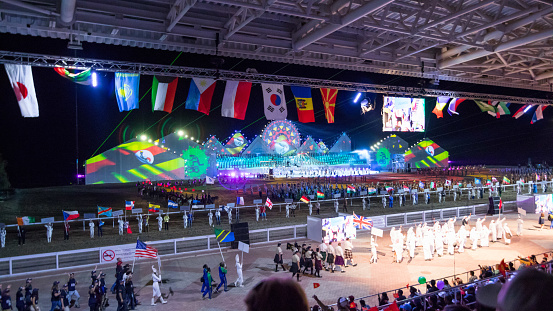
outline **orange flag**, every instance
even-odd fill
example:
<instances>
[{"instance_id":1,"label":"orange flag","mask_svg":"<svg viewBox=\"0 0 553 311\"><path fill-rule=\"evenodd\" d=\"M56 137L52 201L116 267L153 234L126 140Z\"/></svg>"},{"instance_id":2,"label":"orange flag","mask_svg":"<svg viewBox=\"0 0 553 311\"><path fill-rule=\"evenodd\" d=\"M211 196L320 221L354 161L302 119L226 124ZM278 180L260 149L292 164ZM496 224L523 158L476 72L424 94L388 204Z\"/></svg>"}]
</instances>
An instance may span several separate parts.
<instances>
[{"instance_id":1,"label":"orange flag","mask_svg":"<svg viewBox=\"0 0 553 311\"><path fill-rule=\"evenodd\" d=\"M320 91L321 91L325 112L325 116L327 120L328 123L334 123L334 116L335 104L337 96L338 90L334 89L325 88L321 88Z\"/></svg>"},{"instance_id":2,"label":"orange flag","mask_svg":"<svg viewBox=\"0 0 553 311\"><path fill-rule=\"evenodd\" d=\"M315 289L319 287L320 287L320 283L313 283L313 285Z\"/></svg>"}]
</instances>

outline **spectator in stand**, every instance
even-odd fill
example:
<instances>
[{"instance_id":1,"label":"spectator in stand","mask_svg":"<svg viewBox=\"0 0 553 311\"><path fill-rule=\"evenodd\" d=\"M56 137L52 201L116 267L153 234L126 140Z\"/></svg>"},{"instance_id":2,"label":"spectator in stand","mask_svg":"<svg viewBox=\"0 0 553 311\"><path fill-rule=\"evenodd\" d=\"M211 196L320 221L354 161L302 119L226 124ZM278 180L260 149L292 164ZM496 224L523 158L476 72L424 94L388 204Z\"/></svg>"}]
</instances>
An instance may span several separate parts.
<instances>
[{"instance_id":1,"label":"spectator in stand","mask_svg":"<svg viewBox=\"0 0 553 311\"><path fill-rule=\"evenodd\" d=\"M350 295L348 298L349 306L349 310L352 311L357 311L357 304L355 303L355 299L353 295Z\"/></svg>"},{"instance_id":2,"label":"spectator in stand","mask_svg":"<svg viewBox=\"0 0 553 311\"><path fill-rule=\"evenodd\" d=\"M547 297L553 292L553 276L534 269L527 268L520 271L504 285L498 295L497 304L497 311L523 311L548 310L552 309L551 303Z\"/></svg>"},{"instance_id":3,"label":"spectator in stand","mask_svg":"<svg viewBox=\"0 0 553 311\"><path fill-rule=\"evenodd\" d=\"M386 292L383 292L380 296L380 293L378 296L379 306L381 306L389 304L389 300L388 296Z\"/></svg>"},{"instance_id":4,"label":"spectator in stand","mask_svg":"<svg viewBox=\"0 0 553 311\"><path fill-rule=\"evenodd\" d=\"M460 305L448 305L442 310L445 311L469 311L472 310L464 306Z\"/></svg>"},{"instance_id":5,"label":"spectator in stand","mask_svg":"<svg viewBox=\"0 0 553 311\"><path fill-rule=\"evenodd\" d=\"M339 297L336 304L337 306L337 311L350 311L348 301L345 297ZM313 297L322 311L332 311L335 309L333 308L328 306L321 302L315 294Z\"/></svg>"},{"instance_id":6,"label":"spectator in stand","mask_svg":"<svg viewBox=\"0 0 553 311\"><path fill-rule=\"evenodd\" d=\"M264 280L258 284L249 292L244 300L247 306L247 311L280 311L284 310L291 311L308 311L309 309L307 298L302 288L295 282L288 279L272 278Z\"/></svg>"},{"instance_id":7,"label":"spectator in stand","mask_svg":"<svg viewBox=\"0 0 553 311\"><path fill-rule=\"evenodd\" d=\"M430 285L427 285L427 293L429 293L439 291L439 290L436 286L436 282L435 280L431 280L430 283Z\"/></svg>"},{"instance_id":8,"label":"spectator in stand","mask_svg":"<svg viewBox=\"0 0 553 311\"><path fill-rule=\"evenodd\" d=\"M369 306L367 305L366 304L365 300L361 299L359 303L360 303L360 311L367 311L369 310Z\"/></svg>"},{"instance_id":9,"label":"spectator in stand","mask_svg":"<svg viewBox=\"0 0 553 311\"><path fill-rule=\"evenodd\" d=\"M407 299L403 294L403 290L399 289L397 292L397 296L398 296L396 299L396 301L401 301Z\"/></svg>"},{"instance_id":10,"label":"spectator in stand","mask_svg":"<svg viewBox=\"0 0 553 311\"><path fill-rule=\"evenodd\" d=\"M476 278L474 271L470 271L469 274L470 274L469 281L467 282L471 283L477 280L477 276Z\"/></svg>"}]
</instances>

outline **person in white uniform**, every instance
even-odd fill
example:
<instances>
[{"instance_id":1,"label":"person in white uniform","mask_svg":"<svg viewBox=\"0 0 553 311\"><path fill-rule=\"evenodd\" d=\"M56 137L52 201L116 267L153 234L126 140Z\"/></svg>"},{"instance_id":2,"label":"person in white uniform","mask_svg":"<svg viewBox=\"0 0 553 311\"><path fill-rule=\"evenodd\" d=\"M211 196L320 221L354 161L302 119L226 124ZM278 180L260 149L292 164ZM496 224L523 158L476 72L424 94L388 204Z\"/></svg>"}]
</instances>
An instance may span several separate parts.
<instances>
[{"instance_id":1,"label":"person in white uniform","mask_svg":"<svg viewBox=\"0 0 553 311\"><path fill-rule=\"evenodd\" d=\"M159 299L163 305L164 304L167 303L163 298L161 294L159 284L162 280L161 276L159 275L158 275L157 271L153 265L152 266L152 277L153 285L152 283L153 292L153 296L151 301L151 305L156 305L156 301Z\"/></svg>"},{"instance_id":2,"label":"person in white uniform","mask_svg":"<svg viewBox=\"0 0 553 311\"><path fill-rule=\"evenodd\" d=\"M47 243L51 243L52 234L53 232L53 224L51 223L49 223L46 225L45 226L47 230Z\"/></svg>"},{"instance_id":3,"label":"person in white uniform","mask_svg":"<svg viewBox=\"0 0 553 311\"><path fill-rule=\"evenodd\" d=\"M486 225L483 225L482 227L480 244L481 244L482 247L489 247L489 243L491 230L488 229Z\"/></svg>"},{"instance_id":4,"label":"person in white uniform","mask_svg":"<svg viewBox=\"0 0 553 311\"><path fill-rule=\"evenodd\" d=\"M429 261L432 259L431 244L430 231L427 229L425 229L423 233L423 242L422 240L424 256L425 261Z\"/></svg>"},{"instance_id":5,"label":"person in white uniform","mask_svg":"<svg viewBox=\"0 0 553 311\"><path fill-rule=\"evenodd\" d=\"M443 236L439 224L435 229L434 233L435 243L436 252L439 257L442 257L444 252Z\"/></svg>"},{"instance_id":6,"label":"person in white uniform","mask_svg":"<svg viewBox=\"0 0 553 311\"><path fill-rule=\"evenodd\" d=\"M491 220L490 224L489 225L489 229L491 233L492 237L492 242L497 242L497 232L495 220Z\"/></svg>"},{"instance_id":7,"label":"person in white uniform","mask_svg":"<svg viewBox=\"0 0 553 311\"><path fill-rule=\"evenodd\" d=\"M235 259L235 264L237 272L238 277L237 279L234 283L235 287L243 287L243 281L242 264L239 260L239 256L240 255L236 254Z\"/></svg>"},{"instance_id":8,"label":"person in white uniform","mask_svg":"<svg viewBox=\"0 0 553 311\"><path fill-rule=\"evenodd\" d=\"M521 215L519 213L517 221L517 236L521 236L522 234L523 225L524 221L521 219Z\"/></svg>"},{"instance_id":9,"label":"person in white uniform","mask_svg":"<svg viewBox=\"0 0 553 311\"><path fill-rule=\"evenodd\" d=\"M407 233L407 248L409 252L410 259L411 261L414 257L416 244L416 238L415 233L413 229L413 227L410 227Z\"/></svg>"},{"instance_id":10,"label":"person in white uniform","mask_svg":"<svg viewBox=\"0 0 553 311\"><path fill-rule=\"evenodd\" d=\"M461 226L458 232L458 234L457 238L459 243L458 250L459 253L463 253L464 251L464 247L466 243L467 232L464 226Z\"/></svg>"},{"instance_id":11,"label":"person in white uniform","mask_svg":"<svg viewBox=\"0 0 553 311\"><path fill-rule=\"evenodd\" d=\"M479 234L476 229L477 228L473 227L470 232L470 236L471 242L472 243L471 248L472 250L476 250L478 246Z\"/></svg>"},{"instance_id":12,"label":"person in white uniform","mask_svg":"<svg viewBox=\"0 0 553 311\"><path fill-rule=\"evenodd\" d=\"M376 248L378 245L375 240L374 236L371 236L371 254L372 254L370 262L371 264L373 263L377 263L378 257L377 250Z\"/></svg>"},{"instance_id":13,"label":"person in white uniform","mask_svg":"<svg viewBox=\"0 0 553 311\"><path fill-rule=\"evenodd\" d=\"M450 230L448 229L447 235L448 253L450 255L454 255L455 251L455 247L454 247L456 239L454 230Z\"/></svg>"}]
</instances>

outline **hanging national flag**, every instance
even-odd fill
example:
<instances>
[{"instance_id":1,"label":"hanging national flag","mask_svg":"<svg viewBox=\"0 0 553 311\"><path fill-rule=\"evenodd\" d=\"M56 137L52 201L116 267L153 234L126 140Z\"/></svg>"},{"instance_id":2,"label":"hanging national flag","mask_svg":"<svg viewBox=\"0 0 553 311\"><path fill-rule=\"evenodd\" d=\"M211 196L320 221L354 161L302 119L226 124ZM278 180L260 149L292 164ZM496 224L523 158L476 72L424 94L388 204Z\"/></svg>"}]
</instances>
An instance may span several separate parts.
<instances>
[{"instance_id":1,"label":"hanging national flag","mask_svg":"<svg viewBox=\"0 0 553 311\"><path fill-rule=\"evenodd\" d=\"M13 89L20 108L21 113L23 117L39 117L39 109L34 84L31 66L26 65L4 64L10 83Z\"/></svg>"},{"instance_id":2,"label":"hanging national flag","mask_svg":"<svg viewBox=\"0 0 553 311\"><path fill-rule=\"evenodd\" d=\"M226 117L239 119L244 120L250 96L252 84L251 82L241 81L227 81L223 98L222 105L222 116Z\"/></svg>"},{"instance_id":3,"label":"hanging national flag","mask_svg":"<svg viewBox=\"0 0 553 311\"><path fill-rule=\"evenodd\" d=\"M240 205L245 205L244 200L244 198L242 197L237 197L237 203L235 204Z\"/></svg>"},{"instance_id":4,"label":"hanging national flag","mask_svg":"<svg viewBox=\"0 0 553 311\"><path fill-rule=\"evenodd\" d=\"M299 122L306 123L315 122L313 106L313 102L311 92L311 88L307 87L291 86L292 92L295 98L298 115Z\"/></svg>"},{"instance_id":5,"label":"hanging national flag","mask_svg":"<svg viewBox=\"0 0 553 311\"><path fill-rule=\"evenodd\" d=\"M531 121L531 124L533 124L538 121L543 119L543 112L546 107L547 109L547 105L539 105L534 114Z\"/></svg>"},{"instance_id":6,"label":"hanging national flag","mask_svg":"<svg viewBox=\"0 0 553 311\"><path fill-rule=\"evenodd\" d=\"M135 201L125 201L125 206L126 210L131 210L135 207L134 206Z\"/></svg>"},{"instance_id":7,"label":"hanging national flag","mask_svg":"<svg viewBox=\"0 0 553 311\"><path fill-rule=\"evenodd\" d=\"M160 211L160 205L156 205L151 203L149 203L149 207L148 211L151 212L156 213Z\"/></svg>"},{"instance_id":8,"label":"hanging national flag","mask_svg":"<svg viewBox=\"0 0 553 311\"><path fill-rule=\"evenodd\" d=\"M310 201L310 200L308 197L304 196L303 196L300 198L300 202L301 201L305 203L309 203Z\"/></svg>"},{"instance_id":9,"label":"hanging national flag","mask_svg":"<svg viewBox=\"0 0 553 311\"><path fill-rule=\"evenodd\" d=\"M207 176L206 177L206 184L213 184L215 183L215 179L211 177Z\"/></svg>"},{"instance_id":10,"label":"hanging national flag","mask_svg":"<svg viewBox=\"0 0 553 311\"><path fill-rule=\"evenodd\" d=\"M230 242L235 241L234 233L230 231L214 228L214 233L216 237L216 240L221 243L224 242Z\"/></svg>"},{"instance_id":11,"label":"hanging national flag","mask_svg":"<svg viewBox=\"0 0 553 311\"><path fill-rule=\"evenodd\" d=\"M154 259L158 257L158 250L150 246L139 240L137 240L137 242L135 252L135 258L149 258Z\"/></svg>"},{"instance_id":12,"label":"hanging national flag","mask_svg":"<svg viewBox=\"0 0 553 311\"><path fill-rule=\"evenodd\" d=\"M443 110L451 98L443 96L438 96L437 99L435 107L433 111L431 112L434 113L437 117L438 118L442 118L443 116Z\"/></svg>"},{"instance_id":13,"label":"hanging national flag","mask_svg":"<svg viewBox=\"0 0 553 311\"><path fill-rule=\"evenodd\" d=\"M76 83L83 85L91 85L92 81L91 76L92 76L92 72L91 68L89 68L83 71L81 71L77 73L73 73L66 69L62 67L54 67L55 72L59 74L59 75Z\"/></svg>"},{"instance_id":14,"label":"hanging national flag","mask_svg":"<svg viewBox=\"0 0 553 311\"><path fill-rule=\"evenodd\" d=\"M190 85L188 96L185 107L186 109L195 110L203 113L209 115L212 98L215 88L216 84L216 80L212 79L202 78L192 78Z\"/></svg>"},{"instance_id":15,"label":"hanging national flag","mask_svg":"<svg viewBox=\"0 0 553 311\"><path fill-rule=\"evenodd\" d=\"M324 193L320 191L317 191L317 198L323 198L324 200L325 196Z\"/></svg>"},{"instance_id":16,"label":"hanging national flag","mask_svg":"<svg viewBox=\"0 0 553 311\"><path fill-rule=\"evenodd\" d=\"M271 210L272 210L273 204L271 200L270 200L268 196L265 203L265 207L266 206Z\"/></svg>"},{"instance_id":17,"label":"hanging national flag","mask_svg":"<svg viewBox=\"0 0 553 311\"><path fill-rule=\"evenodd\" d=\"M506 176L503 176L503 184L508 184L506 185L510 184L511 180L510 182L510 178L509 180Z\"/></svg>"},{"instance_id":18,"label":"hanging national flag","mask_svg":"<svg viewBox=\"0 0 553 311\"><path fill-rule=\"evenodd\" d=\"M376 192L378 191L374 188L368 188L368 194L370 195L378 193Z\"/></svg>"},{"instance_id":19,"label":"hanging national flag","mask_svg":"<svg viewBox=\"0 0 553 311\"><path fill-rule=\"evenodd\" d=\"M524 105L516 111L513 115L514 118L517 119L523 115L527 110L531 108L531 105L526 104Z\"/></svg>"},{"instance_id":20,"label":"hanging national flag","mask_svg":"<svg viewBox=\"0 0 553 311\"><path fill-rule=\"evenodd\" d=\"M373 227L373 223L372 219L357 215L353 212L353 223L355 228L360 229L369 229Z\"/></svg>"},{"instance_id":21,"label":"hanging national flag","mask_svg":"<svg viewBox=\"0 0 553 311\"><path fill-rule=\"evenodd\" d=\"M171 200L168 200L168 206L169 208L178 209L179 207L177 203Z\"/></svg>"},{"instance_id":22,"label":"hanging national flag","mask_svg":"<svg viewBox=\"0 0 553 311\"><path fill-rule=\"evenodd\" d=\"M480 109L483 112L487 112L493 115L495 115L497 110L495 109L497 108L483 101L478 100L474 100L474 101Z\"/></svg>"},{"instance_id":23,"label":"hanging national flag","mask_svg":"<svg viewBox=\"0 0 553 311\"><path fill-rule=\"evenodd\" d=\"M103 207L97 206L98 210L98 217L104 216L105 217L112 217L112 208L110 207Z\"/></svg>"},{"instance_id":24,"label":"hanging national flag","mask_svg":"<svg viewBox=\"0 0 553 311\"><path fill-rule=\"evenodd\" d=\"M177 86L178 82L178 78L170 79L163 77L157 78L155 75L153 79L152 92L152 111L164 111L171 114L172 110Z\"/></svg>"},{"instance_id":25,"label":"hanging national flag","mask_svg":"<svg viewBox=\"0 0 553 311\"><path fill-rule=\"evenodd\" d=\"M80 216L78 211L63 211L64 221L68 221L71 220L76 219Z\"/></svg>"},{"instance_id":26,"label":"hanging national flag","mask_svg":"<svg viewBox=\"0 0 553 311\"><path fill-rule=\"evenodd\" d=\"M458 112L456 112L457 109L460 103L461 103L466 99L452 98L450 102L449 101L448 112L449 113L451 117L452 114L457 114L458 116Z\"/></svg>"},{"instance_id":27,"label":"hanging national flag","mask_svg":"<svg viewBox=\"0 0 553 311\"><path fill-rule=\"evenodd\" d=\"M501 102L500 102L496 105L497 111L497 118L498 118L502 115L509 115L510 113L509 107L510 105L509 103Z\"/></svg>"},{"instance_id":28,"label":"hanging national flag","mask_svg":"<svg viewBox=\"0 0 553 311\"><path fill-rule=\"evenodd\" d=\"M287 116L287 110L285 98L283 88L283 86L279 84L273 84L261 83L262 88L264 101L264 111L265 115L268 120L285 120Z\"/></svg>"},{"instance_id":29,"label":"hanging national flag","mask_svg":"<svg viewBox=\"0 0 553 311\"><path fill-rule=\"evenodd\" d=\"M115 90L117 101L119 108L120 112L124 111L128 111L139 108L139 85L140 75L135 73L125 73L115 72Z\"/></svg>"},{"instance_id":30,"label":"hanging national flag","mask_svg":"<svg viewBox=\"0 0 553 311\"><path fill-rule=\"evenodd\" d=\"M325 116L328 123L334 123L335 109L335 104L337 97L338 90L334 89L325 88L321 88L320 91L321 91L322 99L325 111Z\"/></svg>"},{"instance_id":31,"label":"hanging national flag","mask_svg":"<svg viewBox=\"0 0 553 311\"><path fill-rule=\"evenodd\" d=\"M32 223L35 223L35 217L23 216L25 217L17 217L17 223L19 226L28 225Z\"/></svg>"}]
</instances>

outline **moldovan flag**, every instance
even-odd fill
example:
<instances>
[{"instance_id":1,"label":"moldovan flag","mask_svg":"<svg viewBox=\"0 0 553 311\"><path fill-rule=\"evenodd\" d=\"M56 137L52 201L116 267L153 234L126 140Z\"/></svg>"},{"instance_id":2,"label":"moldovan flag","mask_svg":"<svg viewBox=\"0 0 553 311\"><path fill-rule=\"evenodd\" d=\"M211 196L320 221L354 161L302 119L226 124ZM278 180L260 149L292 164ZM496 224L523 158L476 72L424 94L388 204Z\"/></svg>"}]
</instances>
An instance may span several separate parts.
<instances>
[{"instance_id":1,"label":"moldovan flag","mask_svg":"<svg viewBox=\"0 0 553 311\"><path fill-rule=\"evenodd\" d=\"M38 103L35 90L31 66L26 65L6 64L4 66L19 105L21 113L23 117L39 117L39 112Z\"/></svg>"},{"instance_id":2,"label":"moldovan flag","mask_svg":"<svg viewBox=\"0 0 553 311\"><path fill-rule=\"evenodd\" d=\"M449 103L448 112L450 115L451 117L452 113L459 115L458 114L458 112L456 112L457 107L458 109L459 104L463 102L466 99L453 98Z\"/></svg>"},{"instance_id":3,"label":"moldovan flag","mask_svg":"<svg viewBox=\"0 0 553 311\"><path fill-rule=\"evenodd\" d=\"M209 115L212 97L215 89L216 84L216 80L212 79L200 78L192 78L190 85L188 97L186 101L185 109L195 110L203 113Z\"/></svg>"},{"instance_id":4,"label":"moldovan flag","mask_svg":"<svg viewBox=\"0 0 553 311\"><path fill-rule=\"evenodd\" d=\"M517 119L522 116L531 105L525 104L527 105L524 105L516 111L513 115L514 118Z\"/></svg>"},{"instance_id":5,"label":"moldovan flag","mask_svg":"<svg viewBox=\"0 0 553 311\"><path fill-rule=\"evenodd\" d=\"M295 99L298 113L298 118L300 122L305 123L315 122L313 106L313 102L311 94L311 89L307 87L290 86Z\"/></svg>"},{"instance_id":6,"label":"moldovan flag","mask_svg":"<svg viewBox=\"0 0 553 311\"><path fill-rule=\"evenodd\" d=\"M64 221L68 221L71 220L76 219L80 216L78 211L63 211Z\"/></svg>"},{"instance_id":7,"label":"moldovan flag","mask_svg":"<svg viewBox=\"0 0 553 311\"><path fill-rule=\"evenodd\" d=\"M264 103L264 111L265 115L268 120L285 120L287 116L287 110L283 87L281 84L273 84L261 83L262 88Z\"/></svg>"},{"instance_id":8,"label":"moldovan flag","mask_svg":"<svg viewBox=\"0 0 553 311\"><path fill-rule=\"evenodd\" d=\"M116 97L120 112L124 111L128 111L139 108L139 83L140 75L133 73L125 73L115 72L115 89Z\"/></svg>"},{"instance_id":9,"label":"moldovan flag","mask_svg":"<svg viewBox=\"0 0 553 311\"><path fill-rule=\"evenodd\" d=\"M437 96L437 101L434 110L431 112L434 113L437 117L438 118L443 118L443 110L451 98L443 96L439 96L438 98Z\"/></svg>"},{"instance_id":10,"label":"moldovan flag","mask_svg":"<svg viewBox=\"0 0 553 311\"><path fill-rule=\"evenodd\" d=\"M131 210L135 207L134 206L135 201L125 201L125 206L126 210Z\"/></svg>"},{"instance_id":11,"label":"moldovan flag","mask_svg":"<svg viewBox=\"0 0 553 311\"><path fill-rule=\"evenodd\" d=\"M334 89L324 88L320 89L324 106L325 112L325 116L327 120L328 123L334 123L334 116L335 104L337 96L338 90Z\"/></svg>"},{"instance_id":12,"label":"moldovan flag","mask_svg":"<svg viewBox=\"0 0 553 311\"><path fill-rule=\"evenodd\" d=\"M35 223L35 218L33 217L23 216L25 217L17 217L17 224L20 226L27 225L33 223Z\"/></svg>"},{"instance_id":13,"label":"moldovan flag","mask_svg":"<svg viewBox=\"0 0 553 311\"><path fill-rule=\"evenodd\" d=\"M531 124L533 124L538 121L542 119L543 119L543 110L548 106L546 105L539 105L534 114L531 121Z\"/></svg>"},{"instance_id":14,"label":"moldovan flag","mask_svg":"<svg viewBox=\"0 0 553 311\"><path fill-rule=\"evenodd\" d=\"M245 115L249 101L252 83L243 81L227 81L226 84L224 95L222 103L222 116L232 118L243 120L245 119Z\"/></svg>"},{"instance_id":15,"label":"moldovan flag","mask_svg":"<svg viewBox=\"0 0 553 311\"><path fill-rule=\"evenodd\" d=\"M160 82L158 78L154 76L153 80L152 91L152 111L164 111L168 113L171 113L173 106L178 80L178 78L174 78L171 82L164 82ZM162 78L161 77L162 81L166 81L167 80Z\"/></svg>"}]
</instances>

